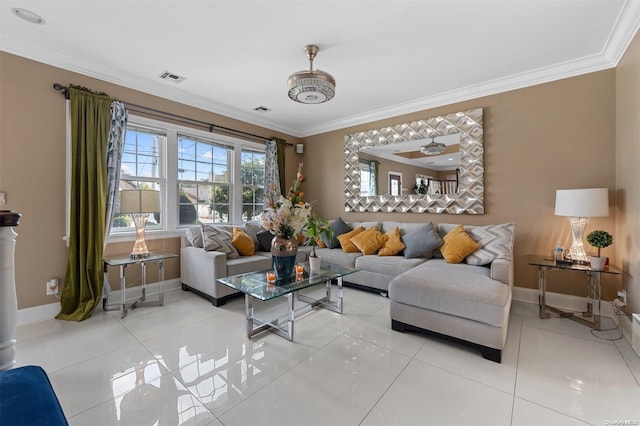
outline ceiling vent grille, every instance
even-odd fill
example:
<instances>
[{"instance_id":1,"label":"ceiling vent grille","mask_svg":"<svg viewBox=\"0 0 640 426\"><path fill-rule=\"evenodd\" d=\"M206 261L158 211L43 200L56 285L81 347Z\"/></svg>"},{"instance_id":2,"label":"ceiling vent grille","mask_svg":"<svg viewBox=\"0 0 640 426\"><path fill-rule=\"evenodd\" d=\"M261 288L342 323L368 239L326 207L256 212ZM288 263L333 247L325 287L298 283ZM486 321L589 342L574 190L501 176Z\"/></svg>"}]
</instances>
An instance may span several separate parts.
<instances>
[{"instance_id":1,"label":"ceiling vent grille","mask_svg":"<svg viewBox=\"0 0 640 426\"><path fill-rule=\"evenodd\" d=\"M169 71L164 71L160 76L160 78L167 81L171 81L177 84L183 82L186 78L187 77L180 76Z\"/></svg>"}]
</instances>

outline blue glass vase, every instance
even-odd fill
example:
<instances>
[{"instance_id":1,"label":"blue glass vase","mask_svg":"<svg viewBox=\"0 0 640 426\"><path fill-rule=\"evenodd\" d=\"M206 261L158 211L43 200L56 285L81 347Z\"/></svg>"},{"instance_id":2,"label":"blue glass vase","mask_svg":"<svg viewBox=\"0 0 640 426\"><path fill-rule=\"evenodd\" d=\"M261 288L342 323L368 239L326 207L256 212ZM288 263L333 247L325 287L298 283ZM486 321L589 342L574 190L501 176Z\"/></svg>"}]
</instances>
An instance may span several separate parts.
<instances>
[{"instance_id":1,"label":"blue glass vase","mask_svg":"<svg viewBox=\"0 0 640 426\"><path fill-rule=\"evenodd\" d=\"M293 237L286 237L282 234L277 234L272 240L271 246L272 262L272 266L278 280L287 279L291 277L293 272L298 249L297 240Z\"/></svg>"}]
</instances>

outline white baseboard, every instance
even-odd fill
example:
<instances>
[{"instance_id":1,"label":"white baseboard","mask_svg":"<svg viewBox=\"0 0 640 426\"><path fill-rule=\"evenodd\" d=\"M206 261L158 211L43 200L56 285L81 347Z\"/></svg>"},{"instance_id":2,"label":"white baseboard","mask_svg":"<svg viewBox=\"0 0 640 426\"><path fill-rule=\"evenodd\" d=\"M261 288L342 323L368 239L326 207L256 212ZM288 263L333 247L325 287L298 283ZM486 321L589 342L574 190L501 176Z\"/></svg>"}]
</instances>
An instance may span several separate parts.
<instances>
[{"instance_id":1,"label":"white baseboard","mask_svg":"<svg viewBox=\"0 0 640 426\"><path fill-rule=\"evenodd\" d=\"M546 298L547 304L564 310L577 311L581 311L585 310L587 301L585 297L546 291ZM513 292L513 299L519 301L529 303L538 304L538 297L539 293L537 289L524 288L520 287L514 287ZM602 301L600 305L601 310L600 315L615 318L617 316L611 303ZM594 310L598 308L595 305Z\"/></svg>"},{"instance_id":2,"label":"white baseboard","mask_svg":"<svg viewBox=\"0 0 640 426\"><path fill-rule=\"evenodd\" d=\"M56 302L50 304L37 306L29 308L19 309L17 312L17 326L25 325L42 321L52 319L60 312L60 302Z\"/></svg>"},{"instance_id":3,"label":"white baseboard","mask_svg":"<svg viewBox=\"0 0 640 426\"><path fill-rule=\"evenodd\" d=\"M21 309L17 310L17 326L25 325L42 321L54 319L60 312L60 302L56 302L50 304ZM181 280L178 278L165 281L164 286L165 291L175 290L181 287ZM141 287L137 286L127 289L127 299L139 296ZM154 283L147 286L148 292L151 294L158 292L158 283ZM118 290L110 293L109 300L119 300L120 295L120 291ZM96 309L102 309L100 307Z\"/></svg>"},{"instance_id":4,"label":"white baseboard","mask_svg":"<svg viewBox=\"0 0 640 426\"><path fill-rule=\"evenodd\" d=\"M587 301L585 297L564 294L552 292L546 292L546 298L547 304L564 310L574 311L579 312L585 310ZM614 321L616 325L620 325L620 321L622 321L622 327L623 335L627 341L631 344L631 340L632 332L631 328L632 324L631 320L625 315L618 316L612 304L604 301L600 305L601 310L600 315L608 317ZM539 290L520 287L514 287L513 292L513 300L519 301L527 303L538 304ZM594 311L597 309L594 305Z\"/></svg>"}]
</instances>

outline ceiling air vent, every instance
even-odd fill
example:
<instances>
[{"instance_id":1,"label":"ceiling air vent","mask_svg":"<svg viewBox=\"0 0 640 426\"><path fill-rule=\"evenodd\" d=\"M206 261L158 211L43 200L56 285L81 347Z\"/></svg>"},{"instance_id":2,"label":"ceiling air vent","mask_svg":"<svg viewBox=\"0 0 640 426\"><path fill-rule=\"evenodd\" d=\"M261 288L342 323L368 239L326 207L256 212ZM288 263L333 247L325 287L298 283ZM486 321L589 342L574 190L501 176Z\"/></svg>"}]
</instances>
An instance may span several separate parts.
<instances>
[{"instance_id":1,"label":"ceiling air vent","mask_svg":"<svg viewBox=\"0 0 640 426\"><path fill-rule=\"evenodd\" d=\"M168 71L164 71L160 76L160 78L167 81L171 81L176 83L180 83L184 81L187 77L180 76Z\"/></svg>"}]
</instances>

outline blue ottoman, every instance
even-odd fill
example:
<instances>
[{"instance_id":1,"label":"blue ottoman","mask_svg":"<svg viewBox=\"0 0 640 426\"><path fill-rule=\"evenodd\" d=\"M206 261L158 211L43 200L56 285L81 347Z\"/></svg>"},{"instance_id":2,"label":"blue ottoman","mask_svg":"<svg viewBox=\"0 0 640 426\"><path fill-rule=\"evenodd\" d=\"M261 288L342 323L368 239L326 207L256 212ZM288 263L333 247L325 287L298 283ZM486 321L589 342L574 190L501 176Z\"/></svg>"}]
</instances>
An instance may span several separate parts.
<instances>
[{"instance_id":1,"label":"blue ottoman","mask_svg":"<svg viewBox=\"0 0 640 426\"><path fill-rule=\"evenodd\" d=\"M38 366L25 366L0 372L0 426L23 426L28 425L49 426L68 425L68 424L56 395L44 370Z\"/></svg>"}]
</instances>

